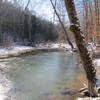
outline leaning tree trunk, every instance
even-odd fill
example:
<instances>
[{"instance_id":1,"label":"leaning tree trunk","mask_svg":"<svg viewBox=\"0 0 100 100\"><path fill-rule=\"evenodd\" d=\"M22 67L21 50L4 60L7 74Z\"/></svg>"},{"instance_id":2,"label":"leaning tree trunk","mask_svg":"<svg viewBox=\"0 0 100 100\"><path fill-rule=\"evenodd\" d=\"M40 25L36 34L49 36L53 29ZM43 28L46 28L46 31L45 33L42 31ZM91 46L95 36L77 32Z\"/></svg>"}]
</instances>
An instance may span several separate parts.
<instances>
[{"instance_id":1,"label":"leaning tree trunk","mask_svg":"<svg viewBox=\"0 0 100 100\"><path fill-rule=\"evenodd\" d=\"M91 95L92 96L96 96L94 97L98 96L98 94L95 87L96 87L96 71L92 61L92 58L91 58L86 45L85 41L84 41L85 39L83 35L83 32L81 30L79 20L77 16L76 10L75 7L74 0L64 0L65 2L65 4L68 14L71 25L70 28L73 32L74 34L77 46L78 47L80 56L83 63L83 64L86 74L88 81L88 88Z\"/></svg>"},{"instance_id":2,"label":"leaning tree trunk","mask_svg":"<svg viewBox=\"0 0 100 100\"><path fill-rule=\"evenodd\" d=\"M54 4L53 4L52 0L50 0L51 3L56 15L57 15L58 18L63 30L65 35L68 42L71 47L72 51L74 50L74 47L72 43L69 38L68 34L64 26L63 22L62 22L60 17L56 9Z\"/></svg>"}]
</instances>

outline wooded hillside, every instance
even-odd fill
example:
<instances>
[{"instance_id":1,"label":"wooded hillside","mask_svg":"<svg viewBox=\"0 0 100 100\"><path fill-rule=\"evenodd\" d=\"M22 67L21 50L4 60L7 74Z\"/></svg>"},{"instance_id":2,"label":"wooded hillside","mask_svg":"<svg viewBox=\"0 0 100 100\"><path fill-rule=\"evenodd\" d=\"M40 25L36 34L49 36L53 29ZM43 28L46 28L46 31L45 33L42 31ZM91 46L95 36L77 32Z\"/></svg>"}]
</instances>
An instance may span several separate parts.
<instances>
[{"instance_id":1,"label":"wooded hillside","mask_svg":"<svg viewBox=\"0 0 100 100\"><path fill-rule=\"evenodd\" d=\"M15 42L19 44L28 45L29 45L30 42L39 42L48 41L52 41L56 40L58 36L57 31L53 23L50 22L42 19L38 17L37 17L34 15L28 10L23 10L19 7L15 7L17 6L9 2L5 1L0 1L0 43L11 42Z\"/></svg>"}]
</instances>

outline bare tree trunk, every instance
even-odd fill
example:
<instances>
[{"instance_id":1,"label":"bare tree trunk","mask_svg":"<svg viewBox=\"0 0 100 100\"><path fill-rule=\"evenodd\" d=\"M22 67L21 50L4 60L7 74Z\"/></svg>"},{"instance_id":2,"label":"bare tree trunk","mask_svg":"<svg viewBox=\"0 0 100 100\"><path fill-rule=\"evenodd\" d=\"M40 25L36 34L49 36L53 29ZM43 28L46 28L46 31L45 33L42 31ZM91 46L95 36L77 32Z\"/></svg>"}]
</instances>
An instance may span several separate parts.
<instances>
[{"instance_id":1,"label":"bare tree trunk","mask_svg":"<svg viewBox=\"0 0 100 100\"><path fill-rule=\"evenodd\" d=\"M68 33L67 33L65 28L63 24L57 11L52 1L53 0L50 0L51 3L56 15L57 15L57 16L62 27L65 34L67 40L73 51L74 47L72 43L69 38Z\"/></svg>"},{"instance_id":2,"label":"bare tree trunk","mask_svg":"<svg viewBox=\"0 0 100 100\"><path fill-rule=\"evenodd\" d=\"M98 94L95 87L96 87L96 71L92 61L92 58L91 58L86 45L85 41L84 41L85 39L83 35L83 33L80 28L80 26L79 19L78 19L75 7L74 0L63 0L65 1L65 5L67 10L71 25L70 28L73 32L74 34L77 46L78 47L80 56L83 63L84 69L85 70L88 81L88 88L91 95L92 96L96 97L97 95L98 97Z\"/></svg>"}]
</instances>

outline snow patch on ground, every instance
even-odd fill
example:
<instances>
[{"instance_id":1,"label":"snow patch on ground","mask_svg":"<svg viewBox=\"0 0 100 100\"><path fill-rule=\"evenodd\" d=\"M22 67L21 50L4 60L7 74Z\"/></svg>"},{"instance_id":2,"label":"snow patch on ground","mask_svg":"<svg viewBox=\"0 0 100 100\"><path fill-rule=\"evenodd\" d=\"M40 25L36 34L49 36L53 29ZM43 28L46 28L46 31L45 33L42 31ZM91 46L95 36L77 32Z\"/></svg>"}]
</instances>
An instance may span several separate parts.
<instances>
[{"instance_id":1,"label":"snow patch on ground","mask_svg":"<svg viewBox=\"0 0 100 100\"><path fill-rule=\"evenodd\" d=\"M27 50L32 49L32 47L24 46L12 46L14 47L5 48L1 48L0 50L0 54L4 54L2 53L6 54L11 53L15 53L19 51Z\"/></svg>"},{"instance_id":2,"label":"snow patch on ground","mask_svg":"<svg viewBox=\"0 0 100 100\"><path fill-rule=\"evenodd\" d=\"M100 65L100 59L95 59L94 62L95 65L99 67Z\"/></svg>"},{"instance_id":3,"label":"snow patch on ground","mask_svg":"<svg viewBox=\"0 0 100 100\"><path fill-rule=\"evenodd\" d=\"M51 48L62 48L71 49L70 45L69 44L61 43L60 44L58 43L54 44L51 44Z\"/></svg>"},{"instance_id":4,"label":"snow patch on ground","mask_svg":"<svg viewBox=\"0 0 100 100\"><path fill-rule=\"evenodd\" d=\"M10 55L14 55L13 54L15 55L29 51L30 51L34 48L26 46L25 46L12 46L14 47L2 48L0 50L0 57L3 58L1 57L6 57Z\"/></svg>"},{"instance_id":5,"label":"snow patch on ground","mask_svg":"<svg viewBox=\"0 0 100 100\"><path fill-rule=\"evenodd\" d=\"M40 49L41 48L46 48L44 47L49 48L64 48L71 49L70 45L65 43L43 43L39 44Z\"/></svg>"},{"instance_id":6,"label":"snow patch on ground","mask_svg":"<svg viewBox=\"0 0 100 100\"><path fill-rule=\"evenodd\" d=\"M11 82L7 79L6 75L0 73L0 77L2 77L0 80L0 100L10 100L8 99L9 97L5 95L8 94L8 92L11 88L12 87Z\"/></svg>"},{"instance_id":7,"label":"snow patch on ground","mask_svg":"<svg viewBox=\"0 0 100 100\"><path fill-rule=\"evenodd\" d=\"M87 47L90 52L93 51L97 50L96 49L96 45L92 43L88 43Z\"/></svg>"},{"instance_id":8,"label":"snow patch on ground","mask_svg":"<svg viewBox=\"0 0 100 100\"><path fill-rule=\"evenodd\" d=\"M91 98L86 97L88 98L79 98L75 100L100 100L100 97L94 98L89 97Z\"/></svg>"}]
</instances>

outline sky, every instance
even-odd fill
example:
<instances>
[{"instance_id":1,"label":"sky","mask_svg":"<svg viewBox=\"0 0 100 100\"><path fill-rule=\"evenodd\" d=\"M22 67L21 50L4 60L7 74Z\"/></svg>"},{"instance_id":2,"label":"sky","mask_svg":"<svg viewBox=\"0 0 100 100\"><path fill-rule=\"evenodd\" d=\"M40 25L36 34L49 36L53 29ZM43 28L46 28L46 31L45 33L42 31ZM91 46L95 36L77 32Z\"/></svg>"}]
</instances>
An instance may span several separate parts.
<instances>
[{"instance_id":1,"label":"sky","mask_svg":"<svg viewBox=\"0 0 100 100\"><path fill-rule=\"evenodd\" d=\"M53 15L53 10L50 2L48 1L50 0L44 0L44 3L43 0L31 0L29 8L30 10L34 10L38 15L44 18L45 17L47 19L51 19Z\"/></svg>"},{"instance_id":2,"label":"sky","mask_svg":"<svg viewBox=\"0 0 100 100\"><path fill-rule=\"evenodd\" d=\"M36 15L46 19L48 20L52 20L53 12L53 10L51 4L49 0L30 0L29 6L28 7L30 11L34 14L36 14ZM11 1L18 1L18 2L21 7L22 5L24 9L27 4L28 0L8 0Z\"/></svg>"},{"instance_id":3,"label":"sky","mask_svg":"<svg viewBox=\"0 0 100 100\"><path fill-rule=\"evenodd\" d=\"M29 6L28 7L31 12L36 15L44 19L46 19L52 21L53 21L53 15L54 11L50 2L50 0L30 0ZM28 0L8 0L11 1L17 1L21 7L22 5L24 9L27 4ZM82 0L75 0L76 7L78 8L78 13L83 13L79 11L79 8L83 8L81 7L82 3L81 4ZM65 19L68 19L68 15L67 18Z\"/></svg>"}]
</instances>

